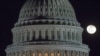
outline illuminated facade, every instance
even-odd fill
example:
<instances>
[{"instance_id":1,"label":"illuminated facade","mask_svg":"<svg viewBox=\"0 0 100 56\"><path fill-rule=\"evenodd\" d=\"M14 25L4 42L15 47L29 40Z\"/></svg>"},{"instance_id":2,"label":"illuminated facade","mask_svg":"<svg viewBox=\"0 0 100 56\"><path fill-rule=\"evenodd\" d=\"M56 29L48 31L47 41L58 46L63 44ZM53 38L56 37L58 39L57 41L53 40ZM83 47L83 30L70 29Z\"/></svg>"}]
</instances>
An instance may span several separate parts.
<instances>
[{"instance_id":1,"label":"illuminated facade","mask_svg":"<svg viewBox=\"0 0 100 56\"><path fill-rule=\"evenodd\" d=\"M13 30L12 28L13 38L13 44L9 45L6 50L7 56L89 56L89 50L88 46L82 43L82 34L83 30L80 25L80 24L76 19L75 13L73 8L68 0L27 0L23 6L22 6L19 17L18 21L15 24Z\"/></svg>"}]
</instances>

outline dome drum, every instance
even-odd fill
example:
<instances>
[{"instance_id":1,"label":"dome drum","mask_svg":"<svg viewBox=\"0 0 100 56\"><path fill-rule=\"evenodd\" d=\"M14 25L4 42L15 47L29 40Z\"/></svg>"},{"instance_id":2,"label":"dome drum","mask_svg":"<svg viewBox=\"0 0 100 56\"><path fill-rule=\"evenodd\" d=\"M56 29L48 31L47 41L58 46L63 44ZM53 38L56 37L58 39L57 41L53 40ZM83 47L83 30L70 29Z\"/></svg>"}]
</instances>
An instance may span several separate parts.
<instances>
[{"instance_id":1,"label":"dome drum","mask_svg":"<svg viewBox=\"0 0 100 56\"><path fill-rule=\"evenodd\" d=\"M13 34L14 36L13 35L14 38L13 39L14 43L19 42L19 43L22 42L33 41L40 40L44 41L42 40L47 40L50 41L48 40L59 41L70 41L74 42L72 41L78 42L82 42L82 35L81 37L83 29L79 27L72 26L58 25L28 25L30 26L17 27L12 29Z\"/></svg>"}]
</instances>

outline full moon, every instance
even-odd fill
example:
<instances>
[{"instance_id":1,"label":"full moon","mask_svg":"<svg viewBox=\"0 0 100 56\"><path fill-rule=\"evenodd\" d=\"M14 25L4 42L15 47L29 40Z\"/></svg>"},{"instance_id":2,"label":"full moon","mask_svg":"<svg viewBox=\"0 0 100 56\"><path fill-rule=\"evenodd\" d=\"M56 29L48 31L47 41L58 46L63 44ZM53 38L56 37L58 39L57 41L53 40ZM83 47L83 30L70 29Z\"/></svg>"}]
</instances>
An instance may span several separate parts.
<instances>
[{"instance_id":1,"label":"full moon","mask_svg":"<svg viewBox=\"0 0 100 56\"><path fill-rule=\"evenodd\" d=\"M90 25L88 26L87 27L87 32L90 34L94 34L96 31L97 30L95 26L94 25Z\"/></svg>"}]
</instances>

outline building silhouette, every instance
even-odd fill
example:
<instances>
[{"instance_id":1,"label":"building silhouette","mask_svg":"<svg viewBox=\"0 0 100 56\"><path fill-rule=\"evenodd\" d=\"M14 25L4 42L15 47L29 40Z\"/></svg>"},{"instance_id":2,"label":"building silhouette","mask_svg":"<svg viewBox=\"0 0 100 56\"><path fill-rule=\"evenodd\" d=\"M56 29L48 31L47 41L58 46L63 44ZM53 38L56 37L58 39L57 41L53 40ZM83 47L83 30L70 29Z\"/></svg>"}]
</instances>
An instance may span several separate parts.
<instances>
[{"instance_id":1,"label":"building silhouette","mask_svg":"<svg viewBox=\"0 0 100 56\"><path fill-rule=\"evenodd\" d=\"M7 55L5 56L89 56L89 52L90 50L87 45L83 44L82 41L82 36L83 28L81 27L79 22L77 21L75 13L73 8L69 1L70 0L26 0L25 4L22 7L20 12L18 21L14 24L14 28L12 29L13 37L13 44L7 46L6 51Z\"/></svg>"}]
</instances>

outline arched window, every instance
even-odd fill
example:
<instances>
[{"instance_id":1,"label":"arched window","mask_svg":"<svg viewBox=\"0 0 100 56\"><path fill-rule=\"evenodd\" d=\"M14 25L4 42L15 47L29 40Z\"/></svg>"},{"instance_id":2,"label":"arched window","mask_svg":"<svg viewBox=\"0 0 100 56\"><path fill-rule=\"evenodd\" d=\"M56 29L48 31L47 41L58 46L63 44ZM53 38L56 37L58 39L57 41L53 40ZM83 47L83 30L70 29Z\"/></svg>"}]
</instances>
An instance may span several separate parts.
<instances>
[{"instance_id":1,"label":"arched window","mask_svg":"<svg viewBox=\"0 0 100 56\"><path fill-rule=\"evenodd\" d=\"M47 52L43 55L45 56L49 56Z\"/></svg>"},{"instance_id":2,"label":"arched window","mask_svg":"<svg viewBox=\"0 0 100 56\"><path fill-rule=\"evenodd\" d=\"M35 53L33 51L32 56L35 56Z\"/></svg>"},{"instance_id":3,"label":"arched window","mask_svg":"<svg viewBox=\"0 0 100 56\"><path fill-rule=\"evenodd\" d=\"M40 52L38 52L38 56L42 56L42 53Z\"/></svg>"},{"instance_id":4,"label":"arched window","mask_svg":"<svg viewBox=\"0 0 100 56\"><path fill-rule=\"evenodd\" d=\"M58 51L57 56L61 56L60 51L59 53Z\"/></svg>"},{"instance_id":5,"label":"arched window","mask_svg":"<svg viewBox=\"0 0 100 56\"><path fill-rule=\"evenodd\" d=\"M54 56L54 52L52 52L50 56Z\"/></svg>"}]
</instances>

